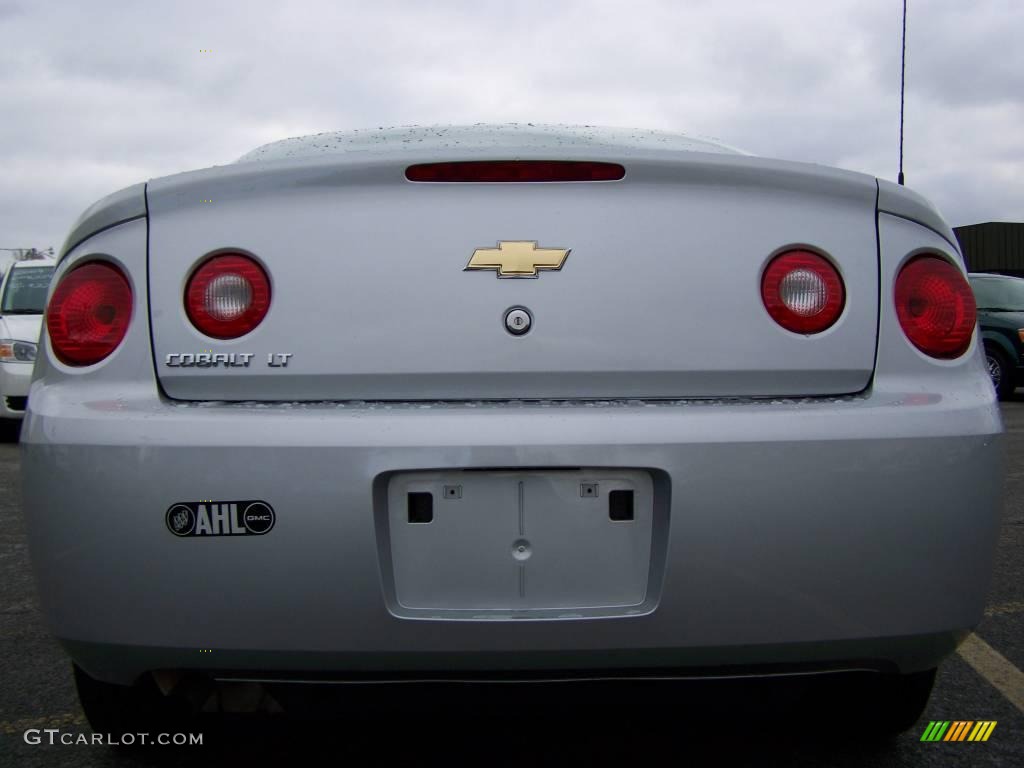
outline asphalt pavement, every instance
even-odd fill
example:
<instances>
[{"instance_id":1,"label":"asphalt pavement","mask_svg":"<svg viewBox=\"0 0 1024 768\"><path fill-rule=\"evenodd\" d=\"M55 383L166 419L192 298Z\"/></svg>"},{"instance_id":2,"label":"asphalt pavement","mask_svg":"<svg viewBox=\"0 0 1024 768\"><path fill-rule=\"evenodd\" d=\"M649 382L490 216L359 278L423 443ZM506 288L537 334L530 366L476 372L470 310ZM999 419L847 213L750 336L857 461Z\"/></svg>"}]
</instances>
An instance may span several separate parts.
<instances>
[{"instance_id":1,"label":"asphalt pavement","mask_svg":"<svg viewBox=\"0 0 1024 768\"><path fill-rule=\"evenodd\" d=\"M30 571L20 499L18 447L9 434L0 447L0 661L3 671L0 693L0 766L215 765L274 763L303 764L298 751L316 747L335 766L432 763L493 765L642 764L691 761L769 766L1001 766L1024 766L1024 719L1020 670L1024 669L1024 390L1002 407L1007 431L1008 469L1003 520L994 576L984 620L975 630L975 638L941 666L930 704L917 726L895 739L878 743L864 737L863 723L829 718L826 712L811 720L791 716L764 699L737 712L720 703L703 713L700 698L682 702L655 696L590 722L565 710L542 711L520 701L485 713L446 712L443 700L419 717L414 713L395 718L384 714L354 721L339 713L322 720L296 722L270 717L229 719L200 746L141 750L115 749L107 746L46 744L45 728L77 737L91 733L79 709L66 656L44 627ZM930 721L995 721L997 725L986 742L921 742L921 736ZM43 744L26 744L25 733L41 733Z\"/></svg>"}]
</instances>

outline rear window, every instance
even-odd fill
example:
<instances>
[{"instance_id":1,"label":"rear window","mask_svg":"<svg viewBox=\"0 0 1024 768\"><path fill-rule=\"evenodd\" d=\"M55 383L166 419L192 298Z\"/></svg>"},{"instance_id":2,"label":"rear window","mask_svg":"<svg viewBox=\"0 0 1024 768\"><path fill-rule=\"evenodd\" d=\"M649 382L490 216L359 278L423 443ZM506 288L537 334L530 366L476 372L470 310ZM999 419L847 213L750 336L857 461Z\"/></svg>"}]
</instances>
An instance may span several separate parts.
<instances>
[{"instance_id":1,"label":"rear window","mask_svg":"<svg viewBox=\"0 0 1024 768\"><path fill-rule=\"evenodd\" d=\"M54 270L53 266L13 268L6 283L0 307L0 314L41 314L44 310L47 293Z\"/></svg>"},{"instance_id":2,"label":"rear window","mask_svg":"<svg viewBox=\"0 0 1024 768\"><path fill-rule=\"evenodd\" d=\"M1012 278L971 278L970 283L975 296L976 304L979 309L996 310L1024 311L1024 280Z\"/></svg>"}]
</instances>

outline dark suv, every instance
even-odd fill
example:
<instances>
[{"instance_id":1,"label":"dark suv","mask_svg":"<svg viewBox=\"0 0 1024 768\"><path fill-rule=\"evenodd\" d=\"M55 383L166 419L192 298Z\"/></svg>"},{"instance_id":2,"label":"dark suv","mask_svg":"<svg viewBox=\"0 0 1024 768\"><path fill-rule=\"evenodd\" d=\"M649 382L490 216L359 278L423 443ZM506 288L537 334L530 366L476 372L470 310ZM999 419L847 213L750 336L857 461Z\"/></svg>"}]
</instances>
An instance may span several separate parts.
<instances>
[{"instance_id":1,"label":"dark suv","mask_svg":"<svg viewBox=\"0 0 1024 768\"><path fill-rule=\"evenodd\" d=\"M1024 310L1024 278L993 274L971 273L969 279L976 301L978 318L988 369L1000 400L1008 397L1018 385L1024 384Z\"/></svg>"}]
</instances>

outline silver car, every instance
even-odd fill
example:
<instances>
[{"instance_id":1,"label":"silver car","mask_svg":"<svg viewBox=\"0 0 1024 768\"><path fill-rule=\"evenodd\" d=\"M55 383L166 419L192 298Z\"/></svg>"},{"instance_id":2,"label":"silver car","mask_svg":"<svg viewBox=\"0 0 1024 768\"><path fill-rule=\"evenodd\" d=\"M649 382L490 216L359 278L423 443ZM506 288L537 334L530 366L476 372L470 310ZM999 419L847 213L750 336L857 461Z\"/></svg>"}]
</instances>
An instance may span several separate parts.
<instances>
[{"instance_id":1,"label":"silver car","mask_svg":"<svg viewBox=\"0 0 1024 768\"><path fill-rule=\"evenodd\" d=\"M975 307L955 238L937 211L916 193L870 176L812 165L757 158L708 142L658 132L513 125L399 129L319 135L269 144L231 164L140 183L94 204L73 227L57 268L22 437L25 505L35 574L49 625L72 659L85 714L100 731L139 727L143 720L244 699L210 694L259 684L261 706L273 708L278 682L636 679L858 672L870 676L867 725L890 732L911 726L927 701L936 668L980 619L991 571L1003 476L1001 419L977 339Z\"/></svg>"}]
</instances>

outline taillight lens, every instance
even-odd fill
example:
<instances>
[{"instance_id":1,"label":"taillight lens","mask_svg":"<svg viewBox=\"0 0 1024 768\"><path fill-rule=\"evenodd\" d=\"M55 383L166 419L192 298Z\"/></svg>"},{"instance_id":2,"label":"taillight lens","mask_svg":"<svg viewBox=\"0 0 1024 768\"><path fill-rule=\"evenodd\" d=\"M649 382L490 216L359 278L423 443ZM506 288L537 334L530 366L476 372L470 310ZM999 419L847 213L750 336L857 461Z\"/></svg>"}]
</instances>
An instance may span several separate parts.
<instances>
[{"instance_id":1,"label":"taillight lens","mask_svg":"<svg viewBox=\"0 0 1024 768\"><path fill-rule=\"evenodd\" d=\"M912 259L900 270L895 283L895 303L898 319L905 334L912 344L927 355L937 358L948 359L959 357L968 349L976 322L976 303L970 286L963 273L944 258L934 255L922 255Z\"/></svg>"},{"instance_id":2,"label":"taillight lens","mask_svg":"<svg viewBox=\"0 0 1024 768\"><path fill-rule=\"evenodd\" d=\"M769 315L782 327L795 333L812 334L822 332L833 325L842 312L845 304L845 291L842 279L835 267L821 255L807 250L790 250L777 255L768 265L762 277L762 298Z\"/></svg>"},{"instance_id":3,"label":"taillight lens","mask_svg":"<svg viewBox=\"0 0 1024 768\"><path fill-rule=\"evenodd\" d=\"M126 334L130 320L133 300L131 286L122 271L111 263L94 261L75 267L63 276L53 293L46 312L46 325L53 353L62 362L71 366L85 366L94 364L106 358L117 348Z\"/></svg>"},{"instance_id":4,"label":"taillight lens","mask_svg":"<svg viewBox=\"0 0 1024 768\"><path fill-rule=\"evenodd\" d=\"M221 339L237 338L248 333L258 326L266 315L270 304L270 284L266 272L254 259L241 254L221 254L211 258L199 266L188 281L185 292L185 306L189 319L198 330L209 337Z\"/></svg>"}]
</instances>

